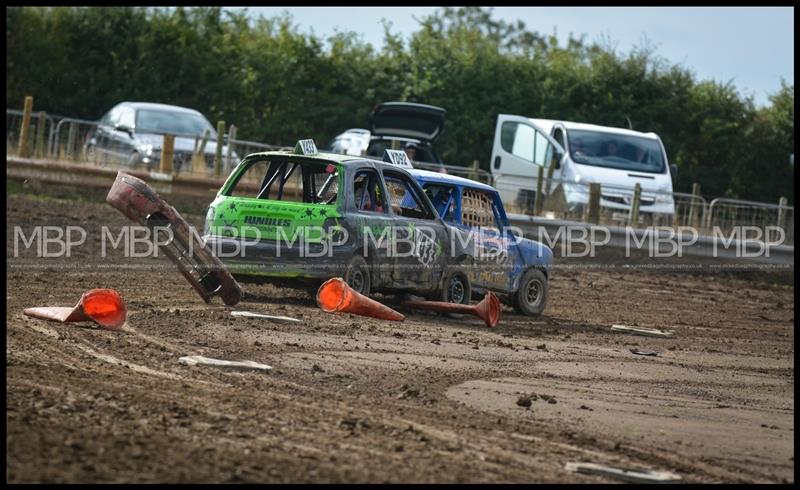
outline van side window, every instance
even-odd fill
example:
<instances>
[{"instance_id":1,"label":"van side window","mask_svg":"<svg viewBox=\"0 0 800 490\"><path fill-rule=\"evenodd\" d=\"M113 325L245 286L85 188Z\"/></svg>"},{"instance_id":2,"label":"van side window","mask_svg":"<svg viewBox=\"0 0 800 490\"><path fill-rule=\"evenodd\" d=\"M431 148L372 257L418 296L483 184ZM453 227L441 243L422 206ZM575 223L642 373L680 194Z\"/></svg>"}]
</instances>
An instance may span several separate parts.
<instances>
[{"instance_id":1,"label":"van side window","mask_svg":"<svg viewBox=\"0 0 800 490\"><path fill-rule=\"evenodd\" d=\"M512 121L507 121L502 123L501 132L501 146L506 152L541 166L547 166L550 160L549 156L552 154L552 146L545 136L533 127L528 125Z\"/></svg>"}]
</instances>

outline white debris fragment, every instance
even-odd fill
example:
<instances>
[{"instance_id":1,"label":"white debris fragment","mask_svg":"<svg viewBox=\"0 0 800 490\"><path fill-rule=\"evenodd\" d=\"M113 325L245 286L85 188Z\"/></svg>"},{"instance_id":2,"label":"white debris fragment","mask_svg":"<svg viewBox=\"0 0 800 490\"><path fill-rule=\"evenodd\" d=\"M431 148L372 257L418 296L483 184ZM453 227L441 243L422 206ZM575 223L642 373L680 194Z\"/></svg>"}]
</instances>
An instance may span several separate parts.
<instances>
[{"instance_id":1,"label":"white debris fragment","mask_svg":"<svg viewBox=\"0 0 800 490\"><path fill-rule=\"evenodd\" d=\"M573 462L568 462L565 467L567 471L585 474L593 474L606 476L629 482L638 483L663 483L676 482L682 480L681 476L674 473L663 471L650 471L628 470L593 463Z\"/></svg>"},{"instance_id":2,"label":"white debris fragment","mask_svg":"<svg viewBox=\"0 0 800 490\"><path fill-rule=\"evenodd\" d=\"M638 327L633 327L622 325L612 325L611 328L612 331L617 331L629 333L636 335L648 336L653 337L672 337L673 333L659 330L655 329L650 329Z\"/></svg>"},{"instance_id":3,"label":"white debris fragment","mask_svg":"<svg viewBox=\"0 0 800 490\"><path fill-rule=\"evenodd\" d=\"M280 323L301 323L301 320L290 317L282 316L275 316L246 311L232 311L231 314L233 316L248 317L257 318L263 318Z\"/></svg>"},{"instance_id":4,"label":"white debris fragment","mask_svg":"<svg viewBox=\"0 0 800 490\"><path fill-rule=\"evenodd\" d=\"M209 358L201 356L186 356L179 358L179 363L191 366L198 365L222 368L226 368L250 370L271 371L272 367L268 365L259 363L252 361L231 361Z\"/></svg>"}]
</instances>

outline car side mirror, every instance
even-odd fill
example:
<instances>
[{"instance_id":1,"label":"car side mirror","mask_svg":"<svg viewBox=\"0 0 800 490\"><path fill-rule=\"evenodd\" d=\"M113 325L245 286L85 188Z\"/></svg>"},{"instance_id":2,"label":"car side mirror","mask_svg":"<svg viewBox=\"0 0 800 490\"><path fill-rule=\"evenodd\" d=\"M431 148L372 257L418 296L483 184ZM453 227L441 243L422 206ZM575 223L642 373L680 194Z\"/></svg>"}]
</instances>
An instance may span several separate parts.
<instances>
[{"instance_id":1,"label":"car side mirror","mask_svg":"<svg viewBox=\"0 0 800 490\"><path fill-rule=\"evenodd\" d=\"M676 164L670 164L669 169L670 167L670 171L672 178L675 178L677 176L678 168Z\"/></svg>"},{"instance_id":2,"label":"car side mirror","mask_svg":"<svg viewBox=\"0 0 800 490\"><path fill-rule=\"evenodd\" d=\"M126 132L131 137L133 137L133 129L130 127L124 124L117 124L114 126L115 130Z\"/></svg>"}]
</instances>

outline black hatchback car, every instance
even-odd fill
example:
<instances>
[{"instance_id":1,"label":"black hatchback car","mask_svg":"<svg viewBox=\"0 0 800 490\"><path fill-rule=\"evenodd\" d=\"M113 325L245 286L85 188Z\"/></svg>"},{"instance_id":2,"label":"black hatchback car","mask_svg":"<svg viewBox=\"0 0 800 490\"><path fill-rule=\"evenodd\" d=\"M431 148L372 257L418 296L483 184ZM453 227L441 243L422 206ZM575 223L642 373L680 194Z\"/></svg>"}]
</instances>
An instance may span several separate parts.
<instances>
[{"instance_id":1,"label":"black hatchback car","mask_svg":"<svg viewBox=\"0 0 800 490\"><path fill-rule=\"evenodd\" d=\"M204 115L195 110L178 106L154 103L136 102L122 102L114 107L103 116L94 131L89 134L84 146L84 151L88 160L103 162L120 162L133 166L143 164L151 168L159 165L164 133L175 135L173 168L179 171L189 166L198 140L207 130L209 137L203 151L208 169L212 168L216 149L217 134L213 126ZM225 171L230 170L238 160L238 156L232 153L230 162L223 160ZM227 155L227 144L222 149L222 154Z\"/></svg>"}]
</instances>

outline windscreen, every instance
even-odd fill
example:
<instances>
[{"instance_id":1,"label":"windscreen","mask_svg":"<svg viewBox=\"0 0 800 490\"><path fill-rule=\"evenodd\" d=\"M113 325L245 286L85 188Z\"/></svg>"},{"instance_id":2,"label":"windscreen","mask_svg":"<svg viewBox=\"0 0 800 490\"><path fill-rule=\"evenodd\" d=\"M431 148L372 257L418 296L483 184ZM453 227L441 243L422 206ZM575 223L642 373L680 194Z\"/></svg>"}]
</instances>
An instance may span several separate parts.
<instances>
[{"instance_id":1,"label":"windscreen","mask_svg":"<svg viewBox=\"0 0 800 490\"><path fill-rule=\"evenodd\" d=\"M370 142L366 152L367 156L382 158L385 150L398 148L402 149L409 140L372 139ZM418 143L412 154L408 156L412 162L435 163L439 163L433 154L430 148ZM393 141L400 142L393 145Z\"/></svg>"},{"instance_id":2,"label":"windscreen","mask_svg":"<svg viewBox=\"0 0 800 490\"><path fill-rule=\"evenodd\" d=\"M141 132L145 132L150 131L158 133L169 133L179 135L201 135L208 128L211 137L216 138L216 133L210 123L203 117L196 114L155 110L138 110L136 118L136 129Z\"/></svg>"},{"instance_id":3,"label":"windscreen","mask_svg":"<svg viewBox=\"0 0 800 490\"><path fill-rule=\"evenodd\" d=\"M568 142L571 158L576 163L631 171L653 173L662 173L666 170L659 142L654 139L625 135L582 130L568 130Z\"/></svg>"}]
</instances>

